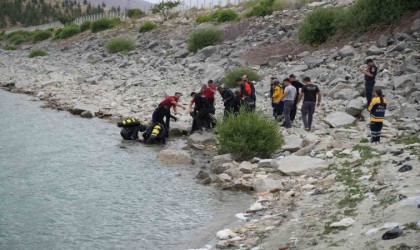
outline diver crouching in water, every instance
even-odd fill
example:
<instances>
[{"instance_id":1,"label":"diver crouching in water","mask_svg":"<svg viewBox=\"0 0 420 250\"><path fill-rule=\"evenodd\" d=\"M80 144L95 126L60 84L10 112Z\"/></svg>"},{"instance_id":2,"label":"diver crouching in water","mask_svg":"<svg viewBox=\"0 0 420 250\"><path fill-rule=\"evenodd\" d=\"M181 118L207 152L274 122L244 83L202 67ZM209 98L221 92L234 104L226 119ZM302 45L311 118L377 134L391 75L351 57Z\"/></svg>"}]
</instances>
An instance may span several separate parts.
<instances>
[{"instance_id":1,"label":"diver crouching in water","mask_svg":"<svg viewBox=\"0 0 420 250\"><path fill-rule=\"evenodd\" d=\"M165 143L166 133L166 126L160 123L155 122L150 125L149 125L145 131L139 139L139 141L150 144L162 143L161 144Z\"/></svg>"},{"instance_id":2,"label":"diver crouching in water","mask_svg":"<svg viewBox=\"0 0 420 250\"><path fill-rule=\"evenodd\" d=\"M122 127L120 134L124 140L138 140L139 138L138 134L139 132L143 132L145 131L147 127L141 124L139 120L134 118L129 118L117 123L118 127Z\"/></svg>"}]
</instances>

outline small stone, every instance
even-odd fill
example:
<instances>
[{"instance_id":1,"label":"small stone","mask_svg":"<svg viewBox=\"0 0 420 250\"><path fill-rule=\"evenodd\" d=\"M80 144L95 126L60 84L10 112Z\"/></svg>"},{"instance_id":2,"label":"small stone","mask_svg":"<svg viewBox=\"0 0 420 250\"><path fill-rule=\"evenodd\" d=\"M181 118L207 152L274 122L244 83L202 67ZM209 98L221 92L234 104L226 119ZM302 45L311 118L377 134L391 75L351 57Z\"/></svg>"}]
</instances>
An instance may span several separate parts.
<instances>
[{"instance_id":1,"label":"small stone","mask_svg":"<svg viewBox=\"0 0 420 250\"><path fill-rule=\"evenodd\" d=\"M344 57L353 56L354 56L356 52L354 48L351 46L345 45L347 46L345 46L339 51L339 55L344 58Z\"/></svg>"},{"instance_id":2,"label":"small stone","mask_svg":"<svg viewBox=\"0 0 420 250\"><path fill-rule=\"evenodd\" d=\"M239 167L239 170L245 174L247 174L252 173L252 172L254 169L253 164L252 166L251 162L245 161L241 163Z\"/></svg>"},{"instance_id":3,"label":"small stone","mask_svg":"<svg viewBox=\"0 0 420 250\"><path fill-rule=\"evenodd\" d=\"M232 230L228 229L224 229L224 230L219 231L216 233L216 237L220 240L225 240L230 239L234 237L236 237L236 235Z\"/></svg>"},{"instance_id":4,"label":"small stone","mask_svg":"<svg viewBox=\"0 0 420 250\"><path fill-rule=\"evenodd\" d=\"M330 227L348 227L354 224L355 220L349 217L345 218L344 218L338 222L333 222L335 223L330 224Z\"/></svg>"},{"instance_id":5,"label":"small stone","mask_svg":"<svg viewBox=\"0 0 420 250\"><path fill-rule=\"evenodd\" d=\"M93 114L89 111L84 111L79 115L83 118L93 118Z\"/></svg>"}]
</instances>

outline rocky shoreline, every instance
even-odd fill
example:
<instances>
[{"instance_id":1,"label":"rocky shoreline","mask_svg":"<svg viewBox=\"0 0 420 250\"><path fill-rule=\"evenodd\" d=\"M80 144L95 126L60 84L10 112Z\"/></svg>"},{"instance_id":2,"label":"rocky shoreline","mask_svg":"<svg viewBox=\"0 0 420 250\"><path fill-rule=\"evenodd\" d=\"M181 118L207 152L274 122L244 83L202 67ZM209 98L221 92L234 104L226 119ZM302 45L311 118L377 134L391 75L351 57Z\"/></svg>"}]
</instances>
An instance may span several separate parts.
<instances>
[{"instance_id":1,"label":"rocky shoreline","mask_svg":"<svg viewBox=\"0 0 420 250\"><path fill-rule=\"evenodd\" d=\"M14 93L30 94L45 102L45 107L68 111L86 118L99 117L115 122L123 117L135 116L146 122L161 98L178 90L187 93L196 89L208 79L221 80L226 70L249 63L265 78L256 84L258 102L256 106L270 115L271 105L265 94L269 91L268 78L274 75L281 79L292 73L299 77L310 76L323 92L323 104L314 116L315 132L306 132L298 118L291 129L281 130L285 144L272 158L238 162L230 155L216 155L214 133L205 133L186 136L191 125L191 119L185 111L176 123L171 123L171 136L182 136L168 143L158 157L160 161L175 160L180 164L193 164L197 166L197 182L230 190L252 192L256 201L248 210L236 216L245 223L241 227L222 230L216 233L218 249L420 249L419 231L420 177L420 17L415 18L408 28L379 36L377 40L350 41L345 46L269 56L265 61L251 63L246 56L257 49L277 42L286 44L294 41L299 21L311 5L303 8L276 12L267 17L247 20L221 26L227 32L237 28L239 33L232 37L226 37L222 44L205 48L194 55L185 49L184 36L196 26L190 22L187 13L164 24L160 30L144 35L137 35L136 31L120 29L87 36L68 44L44 42L40 46L48 49L49 57L30 59L26 57L31 45L25 45L15 52L0 50L0 83L3 88ZM368 143L369 115L365 109L366 101L363 97L363 76L358 71L366 58L373 58L380 69L376 86L383 89L389 104L384 124L382 144L374 147ZM102 46L108 38L121 35L137 36L135 51L125 54L107 54ZM404 229L404 235L394 240L381 240L382 233L397 225ZM347 1L322 1L322 5L341 4ZM405 165L411 166L411 170L404 172L397 171ZM218 113L222 110L220 99L216 99ZM185 105L189 101L185 96L182 101ZM242 32L238 27L246 27Z\"/></svg>"}]
</instances>

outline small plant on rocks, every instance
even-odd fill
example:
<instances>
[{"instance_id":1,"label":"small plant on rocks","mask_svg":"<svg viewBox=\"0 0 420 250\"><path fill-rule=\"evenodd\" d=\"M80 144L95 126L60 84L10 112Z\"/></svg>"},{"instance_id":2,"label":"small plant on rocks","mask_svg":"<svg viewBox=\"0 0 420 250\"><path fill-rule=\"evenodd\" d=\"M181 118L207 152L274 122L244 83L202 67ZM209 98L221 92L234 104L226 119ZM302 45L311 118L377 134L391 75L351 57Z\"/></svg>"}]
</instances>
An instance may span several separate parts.
<instances>
[{"instance_id":1,"label":"small plant on rocks","mask_svg":"<svg viewBox=\"0 0 420 250\"><path fill-rule=\"evenodd\" d=\"M41 49L32 49L29 54L29 58L39 57L41 56L45 56L49 54L45 51Z\"/></svg>"},{"instance_id":2,"label":"small plant on rocks","mask_svg":"<svg viewBox=\"0 0 420 250\"><path fill-rule=\"evenodd\" d=\"M151 21L148 21L146 22L140 26L139 31L141 33L147 32L156 28L157 27L156 23L155 23Z\"/></svg>"},{"instance_id":3,"label":"small plant on rocks","mask_svg":"<svg viewBox=\"0 0 420 250\"><path fill-rule=\"evenodd\" d=\"M198 29L193 31L189 36L187 43L188 50L191 52L196 52L201 49L205 47L219 43L221 39L221 32L219 29L213 28L208 28L206 29Z\"/></svg>"},{"instance_id":4,"label":"small plant on rocks","mask_svg":"<svg viewBox=\"0 0 420 250\"><path fill-rule=\"evenodd\" d=\"M106 48L109 53L126 52L131 51L134 47L134 41L132 38L126 37L117 37L119 38L112 39L108 41L105 45Z\"/></svg>"}]
</instances>

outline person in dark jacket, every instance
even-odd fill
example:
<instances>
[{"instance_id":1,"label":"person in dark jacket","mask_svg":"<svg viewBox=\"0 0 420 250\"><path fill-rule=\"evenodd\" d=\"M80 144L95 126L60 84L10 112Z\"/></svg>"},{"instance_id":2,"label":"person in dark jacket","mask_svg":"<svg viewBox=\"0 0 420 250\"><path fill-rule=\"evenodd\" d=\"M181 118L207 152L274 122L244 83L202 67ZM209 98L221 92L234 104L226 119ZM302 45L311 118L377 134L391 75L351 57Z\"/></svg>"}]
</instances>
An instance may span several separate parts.
<instances>
[{"instance_id":1,"label":"person in dark jacket","mask_svg":"<svg viewBox=\"0 0 420 250\"><path fill-rule=\"evenodd\" d=\"M163 123L154 123L152 122L147 128L144 133L143 133L141 138L139 138L139 141L150 144L161 143L165 143L166 127Z\"/></svg>"},{"instance_id":2,"label":"person in dark jacket","mask_svg":"<svg viewBox=\"0 0 420 250\"><path fill-rule=\"evenodd\" d=\"M202 96L201 93L192 92L190 95L194 98L194 101L195 105L191 115L194 118L193 125L191 133L192 133L197 130L202 132L203 128L210 129L212 122L213 124L212 118L210 114L214 111L214 108L205 97Z\"/></svg>"},{"instance_id":3,"label":"person in dark jacket","mask_svg":"<svg viewBox=\"0 0 420 250\"><path fill-rule=\"evenodd\" d=\"M169 109L169 104L162 104L164 105L159 105L155 110L152 115L152 123L155 123L166 124L166 123L164 119L168 114L170 107ZM175 121L176 123L177 119L177 118L169 113L169 117Z\"/></svg>"},{"instance_id":4,"label":"person in dark jacket","mask_svg":"<svg viewBox=\"0 0 420 250\"><path fill-rule=\"evenodd\" d=\"M289 77L290 81L291 81L291 85L296 88L296 96L295 100L294 105L292 108L290 116L291 121L293 122L295 119L297 111L297 106L299 94L300 89L302 89L305 85L300 82L297 80L295 75L293 74L292 73Z\"/></svg>"},{"instance_id":5,"label":"person in dark jacket","mask_svg":"<svg viewBox=\"0 0 420 250\"><path fill-rule=\"evenodd\" d=\"M146 130L146 126L142 125L139 120L134 118L129 118L131 119L126 119L120 122L118 122L118 127L122 127L120 134L124 140L136 140L139 138L138 133Z\"/></svg>"},{"instance_id":6,"label":"person in dark jacket","mask_svg":"<svg viewBox=\"0 0 420 250\"><path fill-rule=\"evenodd\" d=\"M236 90L234 95L234 99L232 104L233 110L233 114L235 114L239 113L241 106L244 106L244 102L242 98L241 97L241 92L238 90Z\"/></svg>"},{"instance_id":7,"label":"person in dark jacket","mask_svg":"<svg viewBox=\"0 0 420 250\"><path fill-rule=\"evenodd\" d=\"M226 87L219 86L217 89L221 96L224 104L224 114L225 116L233 112L233 108L234 94L229 88L224 88Z\"/></svg>"},{"instance_id":8,"label":"person in dark jacket","mask_svg":"<svg viewBox=\"0 0 420 250\"><path fill-rule=\"evenodd\" d=\"M367 59L366 62L368 67L367 70L361 70L361 74L362 72L365 76L365 93L368 107L372 99L375 82L377 71L378 70L374 63L375 62L371 59Z\"/></svg>"}]
</instances>

